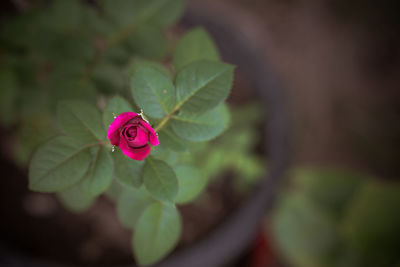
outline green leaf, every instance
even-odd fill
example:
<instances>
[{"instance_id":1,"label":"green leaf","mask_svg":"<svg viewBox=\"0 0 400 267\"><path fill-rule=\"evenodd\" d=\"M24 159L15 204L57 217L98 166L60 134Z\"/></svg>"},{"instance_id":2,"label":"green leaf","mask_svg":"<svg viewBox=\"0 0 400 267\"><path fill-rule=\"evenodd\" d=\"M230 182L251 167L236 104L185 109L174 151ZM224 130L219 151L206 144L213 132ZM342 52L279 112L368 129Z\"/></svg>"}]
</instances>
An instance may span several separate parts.
<instances>
[{"instance_id":1,"label":"green leaf","mask_svg":"<svg viewBox=\"0 0 400 267\"><path fill-rule=\"evenodd\" d=\"M161 145L172 150L179 152L186 151L187 149L187 142L178 137L172 130L170 127L165 127L159 131L158 136Z\"/></svg>"},{"instance_id":2,"label":"green leaf","mask_svg":"<svg viewBox=\"0 0 400 267\"><path fill-rule=\"evenodd\" d=\"M196 168L192 166L188 165L182 165L175 168L176 176L177 174L179 188L178 193L176 200L176 203L182 204L187 203L196 198L202 192L205 187L207 181L205 176Z\"/></svg>"},{"instance_id":3,"label":"green leaf","mask_svg":"<svg viewBox=\"0 0 400 267\"><path fill-rule=\"evenodd\" d=\"M340 243L339 236L335 222L324 209L321 209L301 193L293 193L283 195L280 202L277 207L273 217L273 232L278 246L284 255L293 266L309 267L330 266L326 263L336 251Z\"/></svg>"},{"instance_id":4,"label":"green leaf","mask_svg":"<svg viewBox=\"0 0 400 267\"><path fill-rule=\"evenodd\" d=\"M101 62L95 66L93 70L92 75L93 81L98 89L103 92L107 94L114 94L117 92L122 93L127 87L126 79L126 75L121 67L111 64L107 62Z\"/></svg>"},{"instance_id":5,"label":"green leaf","mask_svg":"<svg viewBox=\"0 0 400 267\"><path fill-rule=\"evenodd\" d=\"M172 24L179 18L183 11L184 5L184 0L137 0L133 1L119 0L101 0L100 2L106 14L117 24L123 26L130 26L148 24L162 26L167 26Z\"/></svg>"},{"instance_id":6,"label":"green leaf","mask_svg":"<svg viewBox=\"0 0 400 267\"><path fill-rule=\"evenodd\" d=\"M66 134L74 138L80 142L84 144L101 140L105 139L106 134L102 125L102 121L100 113L95 107L85 102L79 101L65 101L58 104L57 115L59 120L62 127Z\"/></svg>"},{"instance_id":7,"label":"green leaf","mask_svg":"<svg viewBox=\"0 0 400 267\"><path fill-rule=\"evenodd\" d=\"M104 194L104 195L112 201L115 202L117 202L117 200L125 187L115 179L113 179L111 184L110 186Z\"/></svg>"},{"instance_id":8,"label":"green leaf","mask_svg":"<svg viewBox=\"0 0 400 267\"><path fill-rule=\"evenodd\" d=\"M132 80L132 93L137 105L144 110L145 114L155 118L161 118L170 113L175 104L175 89L169 78L155 69L148 67L143 67L138 69Z\"/></svg>"},{"instance_id":9,"label":"green leaf","mask_svg":"<svg viewBox=\"0 0 400 267\"><path fill-rule=\"evenodd\" d=\"M36 114L36 112L31 112L30 114L21 115L21 119L19 122L19 126L13 134L16 141L15 145L11 151L10 151L15 163L19 165L24 169L29 163L33 154L37 149L40 146L56 135L56 132L54 120L49 112L44 112Z\"/></svg>"},{"instance_id":10,"label":"green leaf","mask_svg":"<svg viewBox=\"0 0 400 267\"><path fill-rule=\"evenodd\" d=\"M171 78L173 76L172 75L168 68L160 63L156 61L153 61L140 58L135 58L130 64L128 68L129 68L128 73L129 71L129 76L131 76L135 75L139 68L140 69L142 67L150 67L157 70L163 74L167 77Z\"/></svg>"},{"instance_id":11,"label":"green leaf","mask_svg":"<svg viewBox=\"0 0 400 267\"><path fill-rule=\"evenodd\" d=\"M179 153L169 149L163 148L162 144L157 146L152 148L152 157L159 160L164 161L169 165L172 166L176 165L180 160L182 156L185 156L181 153Z\"/></svg>"},{"instance_id":12,"label":"green leaf","mask_svg":"<svg viewBox=\"0 0 400 267\"><path fill-rule=\"evenodd\" d=\"M349 170L324 168L307 168L304 167L296 169L293 173L295 186L301 190L306 194L314 201L328 210L333 212L338 215L341 216L342 211L346 209L348 203L353 197L355 193L362 184L363 180L367 177L361 173Z\"/></svg>"},{"instance_id":13,"label":"green leaf","mask_svg":"<svg viewBox=\"0 0 400 267\"><path fill-rule=\"evenodd\" d=\"M104 126L105 126L107 130L109 126L114 120L114 115L117 116L122 113L125 112L129 112L133 111L133 109L129 102L127 101L123 98L119 96L114 96L107 104L107 105L104 110L103 115L103 120Z\"/></svg>"},{"instance_id":14,"label":"green leaf","mask_svg":"<svg viewBox=\"0 0 400 267\"><path fill-rule=\"evenodd\" d=\"M181 231L182 225L179 213L174 206L171 206L160 203L154 203L145 210L137 221L135 234L133 240L133 248L136 259L140 265L150 265L160 260L170 252L178 242Z\"/></svg>"},{"instance_id":15,"label":"green leaf","mask_svg":"<svg viewBox=\"0 0 400 267\"><path fill-rule=\"evenodd\" d=\"M215 109L200 115L190 114L180 114L176 116L173 116L173 120L171 122L171 126L175 133L180 137L193 142L198 142L210 140L214 138L223 132L227 127L229 123L230 118L228 108L224 104L219 106Z\"/></svg>"},{"instance_id":16,"label":"green leaf","mask_svg":"<svg viewBox=\"0 0 400 267\"><path fill-rule=\"evenodd\" d=\"M34 191L45 192L56 192L67 188L78 182L85 175L90 163L90 153L87 147L79 145L75 140L65 136L61 136L53 139L39 148L33 156L29 169L29 188Z\"/></svg>"},{"instance_id":17,"label":"green leaf","mask_svg":"<svg viewBox=\"0 0 400 267\"><path fill-rule=\"evenodd\" d=\"M76 0L70 0L68 1L60 0L53 1L50 9L46 15L50 15L49 21L48 25L53 28L63 30L72 30L81 26L80 22L81 22L83 11L80 1Z\"/></svg>"},{"instance_id":18,"label":"green leaf","mask_svg":"<svg viewBox=\"0 0 400 267\"><path fill-rule=\"evenodd\" d=\"M163 26L163 27L172 25L177 22L183 13L185 5L185 0L141 0L145 3L149 3L146 12L142 12L142 16L148 18L147 20L149 24L159 26Z\"/></svg>"},{"instance_id":19,"label":"green leaf","mask_svg":"<svg viewBox=\"0 0 400 267\"><path fill-rule=\"evenodd\" d=\"M142 187L139 189L129 188L125 188L120 195L117 202L117 210L118 216L123 226L127 228L132 229L136 226L136 222L142 214L145 209L151 204L155 202L149 195L147 191Z\"/></svg>"},{"instance_id":20,"label":"green leaf","mask_svg":"<svg viewBox=\"0 0 400 267\"><path fill-rule=\"evenodd\" d=\"M99 0L98 2L100 6L104 12L106 17L113 21L116 25L117 24L121 26L126 26L134 23L138 14L141 10L137 10L137 1L115 0Z\"/></svg>"},{"instance_id":21,"label":"green leaf","mask_svg":"<svg viewBox=\"0 0 400 267\"><path fill-rule=\"evenodd\" d=\"M88 171L82 181L82 188L84 192L89 196L94 197L101 194L107 190L110 186L112 181L114 169L114 164L109 151L103 146L92 148L92 160L90 165Z\"/></svg>"},{"instance_id":22,"label":"green leaf","mask_svg":"<svg viewBox=\"0 0 400 267\"><path fill-rule=\"evenodd\" d=\"M173 202L177 194L178 190L178 182L175 173L171 167L163 161L159 160L154 160L148 157L143 169L143 179L145 186L147 190L151 195L151 196L160 201Z\"/></svg>"},{"instance_id":23,"label":"green leaf","mask_svg":"<svg viewBox=\"0 0 400 267\"><path fill-rule=\"evenodd\" d=\"M198 61L190 64L185 67L177 74L176 82L177 105L181 110L193 113L201 113L213 108L226 99L232 86L234 66L225 63L209 61Z\"/></svg>"},{"instance_id":24,"label":"green leaf","mask_svg":"<svg viewBox=\"0 0 400 267\"><path fill-rule=\"evenodd\" d=\"M130 58L131 54L126 47L119 45L113 45L115 46L111 46L107 47L102 54L102 59L109 64L114 64L122 67L126 65Z\"/></svg>"},{"instance_id":25,"label":"green leaf","mask_svg":"<svg viewBox=\"0 0 400 267\"><path fill-rule=\"evenodd\" d=\"M83 17L83 21L82 23L87 26L82 30L84 30L88 32L87 34L92 37L98 37L100 36L104 38L109 35L115 30L115 26L106 19L99 11L98 13L98 9L92 8L87 8L84 10Z\"/></svg>"},{"instance_id":26,"label":"green leaf","mask_svg":"<svg viewBox=\"0 0 400 267\"><path fill-rule=\"evenodd\" d=\"M381 183L373 181L367 183L359 189L346 210L346 214L343 219L343 235L348 244L361 253L363 259L369 263L362 266L393 266L399 260L400 238L400 185L397 183Z\"/></svg>"},{"instance_id":27,"label":"green leaf","mask_svg":"<svg viewBox=\"0 0 400 267\"><path fill-rule=\"evenodd\" d=\"M163 59L167 55L168 51L168 42L162 30L157 27L146 25L136 30L134 34L130 37L125 40L126 45L137 55L145 58L157 60Z\"/></svg>"},{"instance_id":28,"label":"green leaf","mask_svg":"<svg viewBox=\"0 0 400 267\"><path fill-rule=\"evenodd\" d=\"M97 93L96 89L92 83L88 81L80 81L78 76L73 76L65 75L59 75L57 78L54 71L50 82L51 90L49 94L50 100L49 99L51 109L55 111L57 108L57 104L65 100L76 101L74 100L79 99L92 104L94 103L97 97Z\"/></svg>"},{"instance_id":29,"label":"green leaf","mask_svg":"<svg viewBox=\"0 0 400 267\"><path fill-rule=\"evenodd\" d=\"M175 50L173 56L173 62L174 66L177 71L181 70L183 67L190 63L201 60L207 60L218 61L220 58L217 48L212 39L206 31L202 28L195 28L184 35L178 42L175 47Z\"/></svg>"},{"instance_id":30,"label":"green leaf","mask_svg":"<svg viewBox=\"0 0 400 267\"><path fill-rule=\"evenodd\" d=\"M139 188L142 184L142 177L141 173L144 165L144 161L139 161L133 160L128 157L124 155L120 149L116 149L112 155L114 160L115 168L115 176L121 184L130 187Z\"/></svg>"},{"instance_id":31,"label":"green leaf","mask_svg":"<svg viewBox=\"0 0 400 267\"><path fill-rule=\"evenodd\" d=\"M65 208L72 212L78 213L82 212L86 210L92 205L95 200L95 198L88 196L82 189L82 184L78 183L67 189L57 193L58 198Z\"/></svg>"}]
</instances>

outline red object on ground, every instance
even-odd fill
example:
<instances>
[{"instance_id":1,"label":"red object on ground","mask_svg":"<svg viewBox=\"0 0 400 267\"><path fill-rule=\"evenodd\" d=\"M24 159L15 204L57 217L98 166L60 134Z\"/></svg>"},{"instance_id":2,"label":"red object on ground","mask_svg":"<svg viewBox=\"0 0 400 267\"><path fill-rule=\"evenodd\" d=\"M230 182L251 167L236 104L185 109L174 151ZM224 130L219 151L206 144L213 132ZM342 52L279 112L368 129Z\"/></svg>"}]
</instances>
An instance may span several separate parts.
<instances>
[{"instance_id":1,"label":"red object on ground","mask_svg":"<svg viewBox=\"0 0 400 267\"><path fill-rule=\"evenodd\" d=\"M270 240L268 237L267 233L261 228L260 228L256 239L254 243L252 251L250 257L251 257L250 262L250 267L269 267L276 266L277 260L276 261L277 258L270 244Z\"/></svg>"}]
</instances>

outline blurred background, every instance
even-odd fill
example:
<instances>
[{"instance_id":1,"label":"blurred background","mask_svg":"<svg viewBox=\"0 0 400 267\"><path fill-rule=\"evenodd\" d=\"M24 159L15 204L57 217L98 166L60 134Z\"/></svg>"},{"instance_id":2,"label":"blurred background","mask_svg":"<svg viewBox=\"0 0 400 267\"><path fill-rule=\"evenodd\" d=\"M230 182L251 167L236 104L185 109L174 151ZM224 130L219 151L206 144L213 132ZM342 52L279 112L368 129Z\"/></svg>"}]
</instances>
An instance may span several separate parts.
<instances>
[{"instance_id":1,"label":"blurred background","mask_svg":"<svg viewBox=\"0 0 400 267\"><path fill-rule=\"evenodd\" d=\"M240 34L268 65L286 93L291 119L291 165L279 190L272 211L266 211L255 241L232 262L231 266L355 267L360 266L383 267L400 266L400 64L400 2L393 0L376 1L342 0L188 0L185 21L190 21L189 15L195 13L210 17ZM59 207L59 203L45 195L29 194L23 186L25 182L6 182L6 178L24 176L32 150L49 136L38 136L40 140L31 140L32 129L42 129L53 122L41 109L32 113L31 105L41 106L44 100L40 98L20 104L19 108L33 116L32 125L12 121L10 102L14 91L12 79L2 72L0 94L0 109L3 163L2 171L12 167L16 170L3 177L1 207L4 217L0 239L29 254L58 260L88 265L129 262L129 245L127 240L112 237L126 235L113 220L97 210L112 209L108 202L100 202L100 208L90 210L91 215L72 215ZM230 101L234 111L247 106L245 118L249 118L251 132L243 133L244 138L258 140L251 144L246 143L238 154L251 158L251 162L235 171L243 178L230 182L223 178L212 184L207 198L194 205L199 213L221 218L213 222L199 222L206 227L192 234L186 232L180 246L188 245L215 226L245 198L249 197L257 179L266 169L260 159L269 156L256 147L263 143L255 136L266 118L259 116L260 111L249 82L238 66L237 80ZM77 225L68 230L83 235L90 229L93 238L82 243L81 237L69 239L66 248L79 247L79 252L65 253L46 247L46 253L37 248L37 242L58 242L36 232L44 217L47 225L62 225L50 231L48 236L64 230L62 221L70 221ZM18 23L11 26L5 21L29 9L32 1L24 0L10 0L1 2L2 27L1 68L7 70L9 65L7 37L19 30ZM94 84L106 96L111 87L124 87L119 69L94 68ZM214 165L225 165L229 171L245 159L239 157L223 162L224 152L230 144L220 144L220 150L207 165L210 172L215 172ZM144 57L168 62L168 57L153 54L165 48L144 42L142 46L133 46L131 50ZM24 196L20 209L27 214L22 217L13 216L16 210L5 192L17 193ZM199 217L190 206L181 208L186 215L186 229L197 229ZM188 27L182 23L162 30L171 43ZM123 52L114 50L109 56L118 65ZM67 89L54 93L54 99L65 98L58 93L68 91L71 96L81 95L81 91L73 92ZM32 66L24 66L17 71L28 73L24 76L28 81ZM30 230L23 230L24 220L34 220ZM92 230L91 221L102 219L103 224ZM30 62L38 63L45 70L50 67L34 57ZM94 51L82 49L82 57L91 57ZM32 35L15 41L24 43L36 37ZM68 4L60 12L68 17ZM65 49L62 53L68 53L68 46L56 45ZM228 45L217 41L217 46L224 47ZM25 236L31 240L21 245ZM95 244L111 242L112 246ZM92 97L87 89L84 97ZM237 117L239 125L244 117ZM64 71L56 75L66 76Z\"/></svg>"}]
</instances>

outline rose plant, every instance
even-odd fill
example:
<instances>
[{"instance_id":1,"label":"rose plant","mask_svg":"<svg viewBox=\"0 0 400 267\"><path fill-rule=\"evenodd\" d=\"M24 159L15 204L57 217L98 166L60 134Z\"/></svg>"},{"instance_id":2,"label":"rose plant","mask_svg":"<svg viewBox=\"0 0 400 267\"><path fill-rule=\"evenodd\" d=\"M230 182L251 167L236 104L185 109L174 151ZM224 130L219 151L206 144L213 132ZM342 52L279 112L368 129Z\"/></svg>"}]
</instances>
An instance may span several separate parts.
<instances>
[{"instance_id":1,"label":"rose plant","mask_svg":"<svg viewBox=\"0 0 400 267\"><path fill-rule=\"evenodd\" d=\"M60 101L57 110L57 117L61 130L61 134L39 147L33 156L29 169L29 189L40 192L55 192L65 205L77 211L87 209L100 194L107 193L110 187L120 190L116 199L119 217L124 225L134 230L133 249L137 261L144 265L156 262L172 250L179 238L181 230L181 219L175 204L184 204L196 198L206 186L207 178L197 166L191 154L193 143L208 141L218 136L229 126L229 111L224 102L228 95L232 85L233 75L233 66L221 62L214 44L205 31L199 28L189 32L180 39L173 54L173 68L167 68L158 63L137 63L131 79L131 91L134 103L120 96L113 96L107 103L103 111L103 122L98 107L81 100ZM134 111L144 109L139 114Z\"/></svg>"},{"instance_id":2,"label":"rose plant","mask_svg":"<svg viewBox=\"0 0 400 267\"><path fill-rule=\"evenodd\" d=\"M0 121L4 127L18 121L14 156L17 161L23 164L35 149L29 164L29 188L35 192L54 193L64 206L74 212L85 212L102 194L115 203L119 219L126 228L133 230L132 246L136 261L142 265L152 264L166 256L177 245L182 229L180 213L177 207L195 200L202 192L210 180L224 170L237 170L239 177L247 177L238 183L250 185L263 169L251 150L255 140L253 115L258 113L253 109L235 111L230 124L230 111L225 102L232 88L234 66L221 62L218 50L207 32L200 28L192 29L179 39L169 53L170 44L163 32L166 27L174 23L182 13L184 1L149 0L145 1L98 0L93 7L76 0L55 0L47 8L34 7L17 17L0 30L0 60L5 63L0 69L0 83L3 87L0 95L1 107ZM225 132L224 138L215 138Z\"/></svg>"}]
</instances>

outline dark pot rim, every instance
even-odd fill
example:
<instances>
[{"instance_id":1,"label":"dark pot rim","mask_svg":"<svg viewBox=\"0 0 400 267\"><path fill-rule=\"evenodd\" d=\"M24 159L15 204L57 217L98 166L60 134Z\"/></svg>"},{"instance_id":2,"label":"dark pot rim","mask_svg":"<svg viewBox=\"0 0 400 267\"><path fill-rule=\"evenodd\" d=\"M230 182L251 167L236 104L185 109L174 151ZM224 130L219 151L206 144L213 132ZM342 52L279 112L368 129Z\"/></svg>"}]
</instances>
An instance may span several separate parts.
<instances>
[{"instance_id":1,"label":"dark pot rim","mask_svg":"<svg viewBox=\"0 0 400 267\"><path fill-rule=\"evenodd\" d=\"M259 184L257 188L247 200L223 222L203 239L190 246L181 249L170 255L165 260L153 266L160 267L217 267L232 261L245 250L254 239L262 221L268 211L272 208L276 193L283 180L284 174L290 162L290 126L289 109L285 92L276 79L276 75L267 63L267 59L261 54L257 48L236 25L240 24L235 15L226 16L210 9L200 1L189 4L182 20L184 26L202 26L212 35L221 49L224 59L236 65L243 72L253 85L256 95L266 104L265 116L267 123L266 147L268 158L268 173ZM31 266L44 267L54 266L56 264L28 258L1 247L0 256L11 266ZM70 266L72 265L58 264L55 266Z\"/></svg>"}]
</instances>

